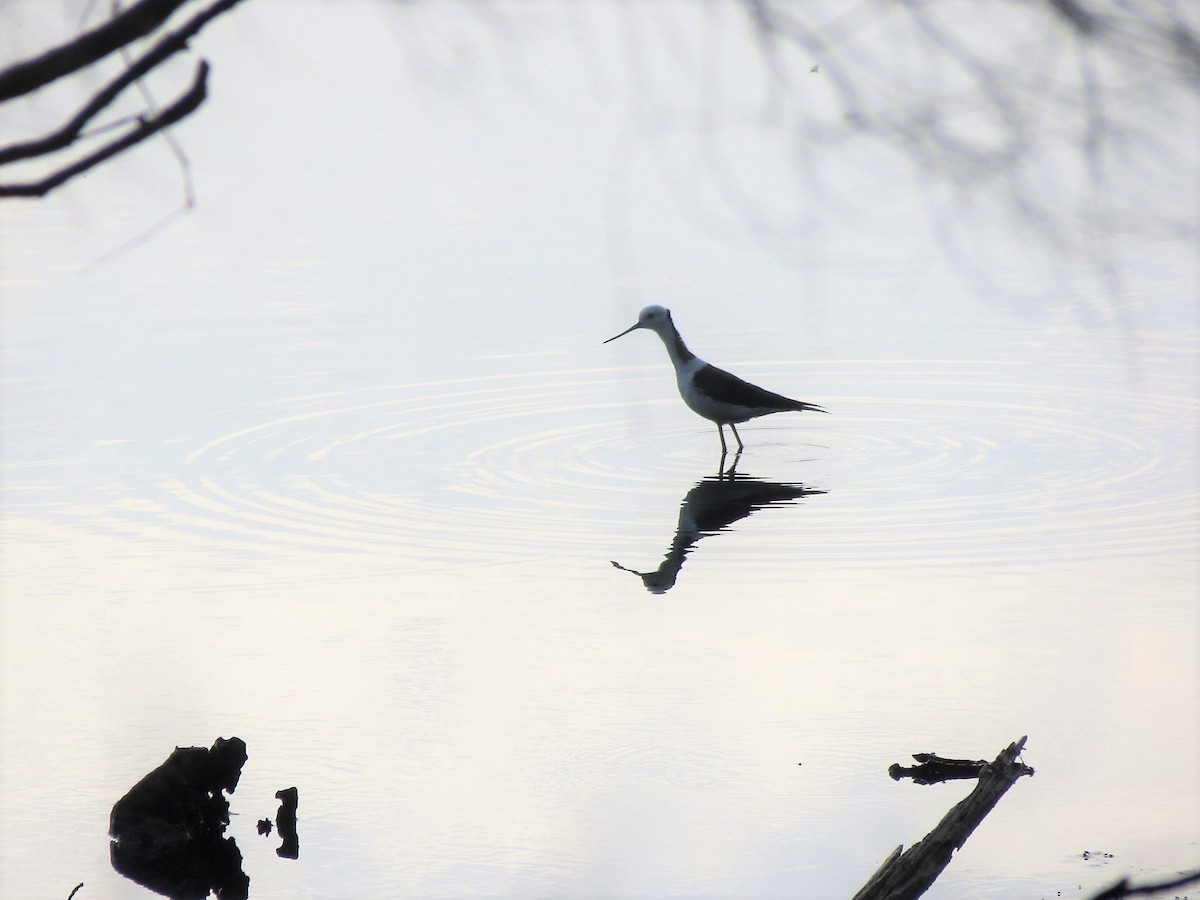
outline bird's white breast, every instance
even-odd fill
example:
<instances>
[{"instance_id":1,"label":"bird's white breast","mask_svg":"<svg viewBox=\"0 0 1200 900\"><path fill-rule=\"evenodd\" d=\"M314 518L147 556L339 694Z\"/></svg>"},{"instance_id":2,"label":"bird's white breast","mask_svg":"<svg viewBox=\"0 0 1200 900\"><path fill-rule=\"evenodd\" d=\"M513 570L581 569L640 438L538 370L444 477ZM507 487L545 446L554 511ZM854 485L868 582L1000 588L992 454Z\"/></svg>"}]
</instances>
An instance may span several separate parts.
<instances>
[{"instance_id":1,"label":"bird's white breast","mask_svg":"<svg viewBox=\"0 0 1200 900\"><path fill-rule=\"evenodd\" d=\"M698 357L676 365L677 384L682 398L687 406L697 414L712 421L721 423L742 422L752 417L752 413L744 406L718 401L704 393L696 386L695 375L708 364Z\"/></svg>"}]
</instances>

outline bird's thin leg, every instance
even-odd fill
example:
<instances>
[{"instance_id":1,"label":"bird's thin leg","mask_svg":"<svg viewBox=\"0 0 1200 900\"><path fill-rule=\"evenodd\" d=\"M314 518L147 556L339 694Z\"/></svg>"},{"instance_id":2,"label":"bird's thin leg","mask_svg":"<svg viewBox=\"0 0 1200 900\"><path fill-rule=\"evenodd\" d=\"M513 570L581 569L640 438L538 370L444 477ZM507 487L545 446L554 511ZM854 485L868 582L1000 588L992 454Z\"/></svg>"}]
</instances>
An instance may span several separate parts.
<instances>
[{"instance_id":1,"label":"bird's thin leg","mask_svg":"<svg viewBox=\"0 0 1200 900\"><path fill-rule=\"evenodd\" d=\"M737 440L738 444L738 449L739 453L744 449L744 445L741 438L737 431L735 423L730 423L730 426L734 435Z\"/></svg>"},{"instance_id":2,"label":"bird's thin leg","mask_svg":"<svg viewBox=\"0 0 1200 900\"><path fill-rule=\"evenodd\" d=\"M717 422L718 432L722 449L722 460L727 453L727 447L723 431L723 425Z\"/></svg>"},{"instance_id":3,"label":"bird's thin leg","mask_svg":"<svg viewBox=\"0 0 1200 900\"><path fill-rule=\"evenodd\" d=\"M742 451L741 448L735 452L732 462L722 475L732 481L736 476L736 467L740 459ZM724 464L724 457L722 460L722 464Z\"/></svg>"}]
</instances>

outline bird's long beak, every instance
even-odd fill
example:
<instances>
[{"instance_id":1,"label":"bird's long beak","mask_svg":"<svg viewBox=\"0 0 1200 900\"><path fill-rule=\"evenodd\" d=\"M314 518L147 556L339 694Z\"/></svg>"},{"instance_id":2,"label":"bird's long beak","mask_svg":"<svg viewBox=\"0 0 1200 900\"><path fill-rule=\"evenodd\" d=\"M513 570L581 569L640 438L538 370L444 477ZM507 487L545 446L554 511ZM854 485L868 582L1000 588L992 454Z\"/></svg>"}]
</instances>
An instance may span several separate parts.
<instances>
[{"instance_id":1,"label":"bird's long beak","mask_svg":"<svg viewBox=\"0 0 1200 900\"><path fill-rule=\"evenodd\" d=\"M643 326L639 323L635 323L634 325L622 332L604 341L605 344L617 339Z\"/></svg>"}]
</instances>

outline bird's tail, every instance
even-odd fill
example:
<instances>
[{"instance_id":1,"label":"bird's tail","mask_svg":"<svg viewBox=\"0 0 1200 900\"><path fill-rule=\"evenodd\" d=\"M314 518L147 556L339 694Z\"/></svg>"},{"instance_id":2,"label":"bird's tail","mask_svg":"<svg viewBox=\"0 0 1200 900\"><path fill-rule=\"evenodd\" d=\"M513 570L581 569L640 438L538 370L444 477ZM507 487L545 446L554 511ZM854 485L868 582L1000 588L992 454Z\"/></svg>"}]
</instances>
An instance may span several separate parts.
<instances>
[{"instance_id":1,"label":"bird's tail","mask_svg":"<svg viewBox=\"0 0 1200 900\"><path fill-rule=\"evenodd\" d=\"M829 411L819 405L802 401L796 401L797 403L796 409L799 411L814 411L828 414Z\"/></svg>"}]
</instances>

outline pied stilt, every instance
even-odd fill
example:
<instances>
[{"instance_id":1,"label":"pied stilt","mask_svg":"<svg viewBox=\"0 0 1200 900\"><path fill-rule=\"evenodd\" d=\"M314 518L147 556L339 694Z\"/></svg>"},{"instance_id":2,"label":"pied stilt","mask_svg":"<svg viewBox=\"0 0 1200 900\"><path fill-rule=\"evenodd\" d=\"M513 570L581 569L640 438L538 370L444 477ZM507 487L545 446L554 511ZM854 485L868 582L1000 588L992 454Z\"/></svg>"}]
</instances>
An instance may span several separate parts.
<instances>
[{"instance_id":1,"label":"pied stilt","mask_svg":"<svg viewBox=\"0 0 1200 900\"><path fill-rule=\"evenodd\" d=\"M784 411L809 411L828 412L819 405L791 399L756 386L695 356L687 347L674 324L669 310L661 306L653 305L643 308L635 325L603 342L607 343L638 329L650 329L661 338L676 372L678 389L686 405L699 415L717 424L723 455L728 453L723 428L729 424L737 441L739 453L745 447L735 425L761 416Z\"/></svg>"}]
</instances>

